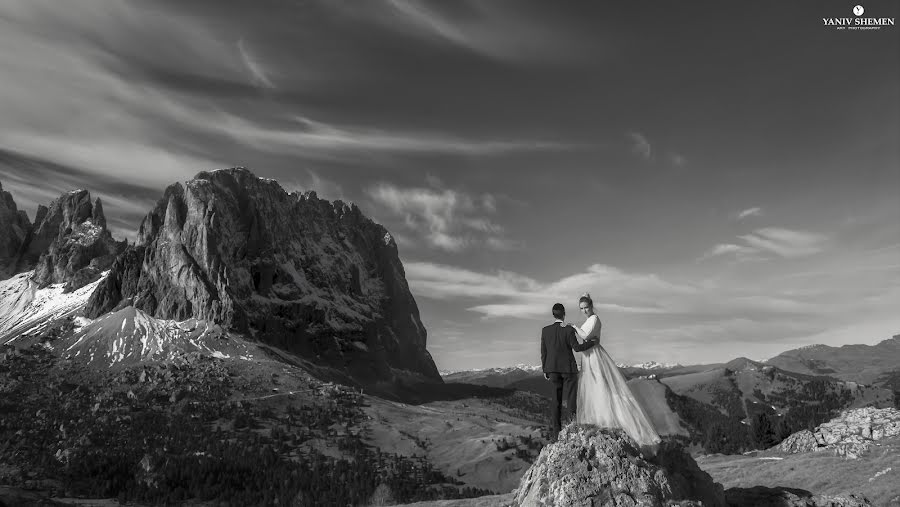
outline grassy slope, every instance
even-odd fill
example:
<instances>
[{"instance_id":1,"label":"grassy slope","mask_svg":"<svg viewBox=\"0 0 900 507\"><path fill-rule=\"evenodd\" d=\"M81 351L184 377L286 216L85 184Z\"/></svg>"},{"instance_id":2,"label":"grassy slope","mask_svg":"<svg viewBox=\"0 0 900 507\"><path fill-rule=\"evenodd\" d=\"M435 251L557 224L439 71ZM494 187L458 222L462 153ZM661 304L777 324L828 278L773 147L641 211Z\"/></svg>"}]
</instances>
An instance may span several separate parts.
<instances>
[{"instance_id":1,"label":"grassy slope","mask_svg":"<svg viewBox=\"0 0 900 507\"><path fill-rule=\"evenodd\" d=\"M880 446L873 448L870 453L857 460L845 460L826 451L789 455L768 451L753 456L713 455L696 458L698 464L718 482L722 483L725 488L758 486L799 488L817 494L840 495L862 493L877 506L900 505L900 438L883 440Z\"/></svg>"},{"instance_id":2,"label":"grassy slope","mask_svg":"<svg viewBox=\"0 0 900 507\"><path fill-rule=\"evenodd\" d=\"M511 411L488 400L474 399L435 402L416 406L369 398L370 406L365 409L372 418L369 424L371 431L370 444L407 456L424 456L447 476L453 477L469 485L499 492L508 492L516 487L521 476L531 466L529 462L516 455L515 448L499 451L496 444L502 440L519 441L518 436L540 439L543 426L540 422L510 413ZM540 446L533 453L539 452Z\"/></svg>"}]
</instances>

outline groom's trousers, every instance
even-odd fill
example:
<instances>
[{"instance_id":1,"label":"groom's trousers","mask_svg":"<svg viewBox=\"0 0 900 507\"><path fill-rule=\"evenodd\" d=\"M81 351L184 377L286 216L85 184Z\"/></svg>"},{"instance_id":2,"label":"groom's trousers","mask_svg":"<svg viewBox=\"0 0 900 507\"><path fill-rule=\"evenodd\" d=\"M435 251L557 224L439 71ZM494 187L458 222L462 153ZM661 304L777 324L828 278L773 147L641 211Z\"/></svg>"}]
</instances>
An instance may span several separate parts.
<instances>
[{"instance_id":1,"label":"groom's trousers","mask_svg":"<svg viewBox=\"0 0 900 507\"><path fill-rule=\"evenodd\" d=\"M570 417L574 417L576 413L577 385L578 373L548 373L549 379L554 385L554 397L551 407L551 436L554 440L560 431L562 426L562 403L565 398Z\"/></svg>"}]
</instances>

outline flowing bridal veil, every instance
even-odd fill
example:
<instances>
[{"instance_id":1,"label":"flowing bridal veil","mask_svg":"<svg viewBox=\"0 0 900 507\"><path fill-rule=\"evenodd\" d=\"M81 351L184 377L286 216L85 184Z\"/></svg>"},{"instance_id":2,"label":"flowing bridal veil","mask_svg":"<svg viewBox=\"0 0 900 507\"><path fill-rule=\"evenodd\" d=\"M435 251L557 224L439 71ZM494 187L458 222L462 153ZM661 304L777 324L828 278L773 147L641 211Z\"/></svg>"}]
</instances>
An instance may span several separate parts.
<instances>
[{"instance_id":1,"label":"flowing bridal veil","mask_svg":"<svg viewBox=\"0 0 900 507\"><path fill-rule=\"evenodd\" d=\"M604 348L598 344L582 353L582 366L578 385L576 411L576 422L580 424L591 424L609 428L621 428L642 447L654 453L660 441L660 437L643 408L633 394L623 375L613 360ZM600 337L600 321L596 315L590 315L582 326L578 334L586 338L593 336Z\"/></svg>"}]
</instances>

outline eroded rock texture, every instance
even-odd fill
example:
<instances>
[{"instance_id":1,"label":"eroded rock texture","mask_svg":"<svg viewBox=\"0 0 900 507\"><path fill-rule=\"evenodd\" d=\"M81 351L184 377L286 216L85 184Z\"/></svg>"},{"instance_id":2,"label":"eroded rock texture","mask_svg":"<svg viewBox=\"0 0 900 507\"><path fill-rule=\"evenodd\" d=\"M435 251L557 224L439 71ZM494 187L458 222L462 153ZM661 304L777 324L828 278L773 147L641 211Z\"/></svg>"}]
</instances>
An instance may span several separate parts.
<instances>
[{"instance_id":1,"label":"eroded rock texture","mask_svg":"<svg viewBox=\"0 0 900 507\"><path fill-rule=\"evenodd\" d=\"M0 277L7 278L12 275L34 269L33 281L40 287L64 282L66 291L73 291L94 281L111 265L117 254L123 250L126 244L114 241L107 227L100 198L92 203L90 193L85 190L77 190L63 194L46 206L39 206L33 224L29 223L26 213L17 209L11 195L0 188Z\"/></svg>"},{"instance_id":2,"label":"eroded rock texture","mask_svg":"<svg viewBox=\"0 0 900 507\"><path fill-rule=\"evenodd\" d=\"M185 184L172 184L141 224L137 245L128 248L113 264L110 274L93 295L86 309L91 318L128 303L156 317L179 320L194 318L210 320L283 349L345 370L363 381L390 380L408 375L440 382L440 377L426 346L426 335L393 239L386 229L364 216L356 206L317 199L316 193L288 193L272 180L258 178L244 168L202 172Z\"/></svg>"},{"instance_id":3,"label":"eroded rock texture","mask_svg":"<svg viewBox=\"0 0 900 507\"><path fill-rule=\"evenodd\" d=\"M793 434L777 446L781 452L792 453L828 450L849 459L855 459L866 453L873 444L879 440L900 435L900 410L892 408L882 408L867 407L843 411L839 417L818 426L815 431L804 430Z\"/></svg>"},{"instance_id":4,"label":"eroded rock texture","mask_svg":"<svg viewBox=\"0 0 900 507\"><path fill-rule=\"evenodd\" d=\"M90 192L84 190L76 190L62 195L45 208L39 208L37 219L32 230L26 247L19 259L20 269L34 262L33 280L41 287L58 283L66 283L65 291L73 291L94 281L113 263L117 254L125 248L124 242L116 242L108 231L99 198L92 203Z\"/></svg>"},{"instance_id":5,"label":"eroded rock texture","mask_svg":"<svg viewBox=\"0 0 900 507\"><path fill-rule=\"evenodd\" d=\"M723 488L697 466L695 461L681 449L670 444L664 444L654 458L644 459L632 440L621 431L572 424L563 429L557 442L546 446L536 461L523 477L515 494L518 506L580 506L589 507L682 505L725 506Z\"/></svg>"}]
</instances>

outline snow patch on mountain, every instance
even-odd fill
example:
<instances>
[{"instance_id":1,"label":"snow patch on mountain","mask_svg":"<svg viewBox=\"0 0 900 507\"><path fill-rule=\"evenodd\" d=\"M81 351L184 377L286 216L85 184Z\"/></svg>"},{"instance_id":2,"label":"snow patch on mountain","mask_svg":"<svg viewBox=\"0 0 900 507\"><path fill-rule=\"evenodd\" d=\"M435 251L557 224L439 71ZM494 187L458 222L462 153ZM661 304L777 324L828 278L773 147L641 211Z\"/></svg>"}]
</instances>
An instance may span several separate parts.
<instances>
[{"instance_id":1,"label":"snow patch on mountain","mask_svg":"<svg viewBox=\"0 0 900 507\"><path fill-rule=\"evenodd\" d=\"M75 332L72 336L52 345L60 350L63 357L75 358L95 365L108 367L119 364L130 364L146 361L170 361L181 355L191 352L198 352L222 359L239 356L250 357L249 349L243 341L236 339L220 326L208 321L193 319L181 321L157 319L138 309L130 306L102 316L86 324Z\"/></svg>"},{"instance_id":2,"label":"snow patch on mountain","mask_svg":"<svg viewBox=\"0 0 900 507\"><path fill-rule=\"evenodd\" d=\"M9 279L0 281L0 343L9 343L21 336L40 332L57 320L75 315L83 309L93 291L107 276L108 271L103 273L99 279L67 294L64 290L67 283L52 284L42 289L32 279L34 270L15 275Z\"/></svg>"},{"instance_id":3,"label":"snow patch on mountain","mask_svg":"<svg viewBox=\"0 0 900 507\"><path fill-rule=\"evenodd\" d=\"M634 364L629 366L624 366L624 367L628 367L640 369L654 370L655 369L670 369L675 368L683 366L678 363L660 363L652 360L647 362ZM623 367L620 364L620 368Z\"/></svg>"}]
</instances>

